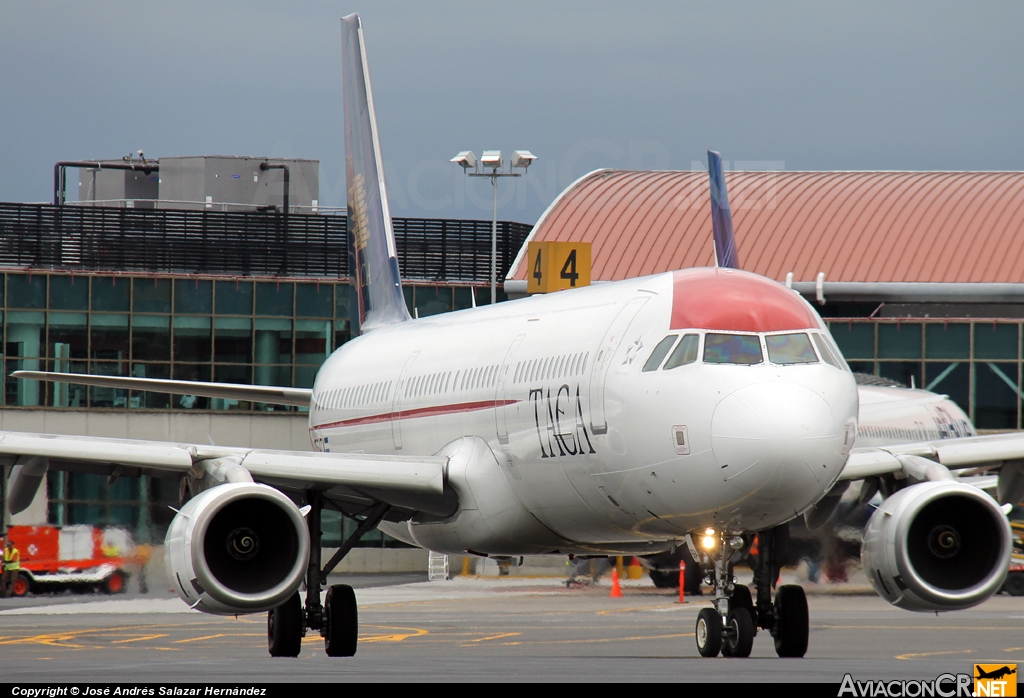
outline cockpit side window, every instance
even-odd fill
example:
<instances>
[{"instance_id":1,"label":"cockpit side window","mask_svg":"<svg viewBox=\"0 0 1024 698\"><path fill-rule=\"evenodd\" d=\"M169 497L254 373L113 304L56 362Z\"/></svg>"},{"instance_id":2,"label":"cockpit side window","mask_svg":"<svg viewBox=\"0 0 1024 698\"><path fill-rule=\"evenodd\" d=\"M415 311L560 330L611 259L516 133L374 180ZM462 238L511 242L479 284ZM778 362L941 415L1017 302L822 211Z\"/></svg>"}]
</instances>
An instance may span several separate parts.
<instances>
[{"instance_id":1,"label":"cockpit side window","mask_svg":"<svg viewBox=\"0 0 1024 698\"><path fill-rule=\"evenodd\" d=\"M680 366L693 363L697 360L698 352L699 336L695 334L686 334L681 340L664 365L664 370L668 370Z\"/></svg>"},{"instance_id":2,"label":"cockpit side window","mask_svg":"<svg viewBox=\"0 0 1024 698\"><path fill-rule=\"evenodd\" d=\"M821 335L816 333L812 335L821 356L824 361L838 369L843 370L843 367Z\"/></svg>"},{"instance_id":3,"label":"cockpit side window","mask_svg":"<svg viewBox=\"0 0 1024 698\"><path fill-rule=\"evenodd\" d=\"M705 336L705 342L703 359L705 363L720 363L750 365L762 363L763 359L759 337L755 335L721 334L710 333Z\"/></svg>"},{"instance_id":4,"label":"cockpit side window","mask_svg":"<svg viewBox=\"0 0 1024 698\"><path fill-rule=\"evenodd\" d=\"M772 363L785 365L789 364L818 363L811 341L806 333L790 333L792 334L766 335L765 340L769 358Z\"/></svg>"},{"instance_id":5,"label":"cockpit side window","mask_svg":"<svg viewBox=\"0 0 1024 698\"><path fill-rule=\"evenodd\" d=\"M647 372L656 371L660 366L665 357L671 349L676 340L678 335L673 334L665 337L657 344L649 358L644 365L642 371Z\"/></svg>"}]
</instances>

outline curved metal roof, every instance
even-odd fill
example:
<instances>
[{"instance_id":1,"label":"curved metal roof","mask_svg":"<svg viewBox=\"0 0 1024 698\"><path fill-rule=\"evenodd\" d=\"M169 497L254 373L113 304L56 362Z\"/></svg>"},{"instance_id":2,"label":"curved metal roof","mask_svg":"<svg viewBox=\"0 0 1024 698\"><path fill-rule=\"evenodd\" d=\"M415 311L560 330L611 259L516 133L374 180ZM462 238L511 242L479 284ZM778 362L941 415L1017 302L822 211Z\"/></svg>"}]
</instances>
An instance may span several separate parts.
<instances>
[{"instance_id":1,"label":"curved metal roof","mask_svg":"<svg viewBox=\"0 0 1024 698\"><path fill-rule=\"evenodd\" d=\"M726 174L741 268L779 280L792 271L795 281L811 281L822 271L829 282L871 282L1024 283L1024 172L731 172ZM593 280L616 280L683 268L714 265L708 177L704 172L599 170L583 177L559 196L535 227L530 240L591 241ZM525 245L508 278L525 279Z\"/></svg>"}]
</instances>

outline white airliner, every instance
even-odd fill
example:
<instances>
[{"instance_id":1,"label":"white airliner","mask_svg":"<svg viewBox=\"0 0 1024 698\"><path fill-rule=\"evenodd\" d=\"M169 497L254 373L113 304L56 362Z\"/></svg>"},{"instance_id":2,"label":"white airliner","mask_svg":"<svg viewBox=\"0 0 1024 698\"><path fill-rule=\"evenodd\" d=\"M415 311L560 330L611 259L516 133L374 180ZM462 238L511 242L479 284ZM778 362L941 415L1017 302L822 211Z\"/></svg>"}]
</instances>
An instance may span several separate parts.
<instances>
[{"instance_id":1,"label":"white airliner","mask_svg":"<svg viewBox=\"0 0 1024 698\"><path fill-rule=\"evenodd\" d=\"M644 554L687 544L714 568L715 601L699 613L696 636L700 655L748 656L757 628L769 629L779 656L803 656L808 646L808 609L801 587L775 586L780 526L799 515L829 512L848 481L869 477L887 496L864 534L864 566L881 596L909 610L954 610L976 605L998 590L1006 573L1012 535L997 501L961 481L946 467L980 469L1024 458L1022 435L942 439L925 430L898 446L853 448L859 425L856 382L819 316L803 298L770 279L736 269L732 232L715 225L719 267L677 271L412 320L404 303L388 208L360 20L354 15L342 20L348 202L361 335L338 349L322 366L312 390L24 372L20 377L308 406L314 453L157 442L0 432L0 453L12 463L11 510L27 507L48 468L131 476L143 472L181 478L188 496L166 534L167 568L178 595L193 608L221 615L267 611L270 654L297 655L305 629L319 629L331 656L350 656L357 650L357 606L351 586L333 585L320 605L326 575L365 532L377 526L396 537L436 551L493 556L536 554ZM360 520L358 528L329 562L321 562L320 515L324 506ZM746 556L755 532L760 534L754 591L733 582L732 567ZM1001 470L1000 500L1020 499L1022 473L1016 463ZM720 164L713 162L713 207L728 212Z\"/></svg>"}]
</instances>

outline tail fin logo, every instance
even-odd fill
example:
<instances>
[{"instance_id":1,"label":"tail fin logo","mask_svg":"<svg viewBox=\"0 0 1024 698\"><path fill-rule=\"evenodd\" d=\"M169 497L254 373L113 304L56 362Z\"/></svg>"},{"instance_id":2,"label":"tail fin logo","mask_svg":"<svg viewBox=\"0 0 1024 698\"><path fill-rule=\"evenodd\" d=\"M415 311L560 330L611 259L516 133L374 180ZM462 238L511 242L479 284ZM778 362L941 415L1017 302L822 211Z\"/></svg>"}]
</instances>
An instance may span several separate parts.
<instances>
[{"instance_id":1,"label":"tail fin logo","mask_svg":"<svg viewBox=\"0 0 1024 698\"><path fill-rule=\"evenodd\" d=\"M355 246L358 251L365 250L367 245L368 231L365 179L363 173L359 173L354 176L348 187L348 217Z\"/></svg>"},{"instance_id":2,"label":"tail fin logo","mask_svg":"<svg viewBox=\"0 0 1024 698\"><path fill-rule=\"evenodd\" d=\"M718 152L708 150L708 156L713 233L716 261L716 266L730 268L740 268L729 201L724 176L721 158Z\"/></svg>"},{"instance_id":3,"label":"tail fin logo","mask_svg":"<svg viewBox=\"0 0 1024 698\"><path fill-rule=\"evenodd\" d=\"M358 331L362 333L410 319L403 294L387 196L370 80L361 23L357 14L341 19L343 89L345 122L346 172L350 233L350 270L354 300L359 314L353 312L353 326L358 320Z\"/></svg>"}]
</instances>

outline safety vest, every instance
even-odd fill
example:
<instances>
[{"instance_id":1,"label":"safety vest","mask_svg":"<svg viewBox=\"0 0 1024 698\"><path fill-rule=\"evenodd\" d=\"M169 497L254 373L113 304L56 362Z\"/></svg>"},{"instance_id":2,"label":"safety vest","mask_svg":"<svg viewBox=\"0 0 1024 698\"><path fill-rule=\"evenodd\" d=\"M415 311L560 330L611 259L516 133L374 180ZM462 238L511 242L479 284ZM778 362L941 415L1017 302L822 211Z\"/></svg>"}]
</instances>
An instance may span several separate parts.
<instances>
[{"instance_id":1,"label":"safety vest","mask_svg":"<svg viewBox=\"0 0 1024 698\"><path fill-rule=\"evenodd\" d=\"M17 548L4 548L4 570L7 571L20 570L20 554Z\"/></svg>"}]
</instances>

